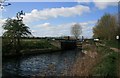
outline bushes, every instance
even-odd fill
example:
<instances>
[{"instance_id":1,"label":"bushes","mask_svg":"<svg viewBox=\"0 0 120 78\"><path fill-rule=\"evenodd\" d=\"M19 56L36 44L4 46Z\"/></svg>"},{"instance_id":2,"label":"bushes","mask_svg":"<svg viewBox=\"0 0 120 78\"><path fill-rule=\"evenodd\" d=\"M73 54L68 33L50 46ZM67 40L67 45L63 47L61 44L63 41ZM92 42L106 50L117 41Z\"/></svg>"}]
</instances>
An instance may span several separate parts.
<instances>
[{"instance_id":1,"label":"bushes","mask_svg":"<svg viewBox=\"0 0 120 78\"><path fill-rule=\"evenodd\" d=\"M10 43L10 39L2 39L2 55L4 55L10 53L10 50L14 49L14 48L13 44Z\"/></svg>"}]
</instances>

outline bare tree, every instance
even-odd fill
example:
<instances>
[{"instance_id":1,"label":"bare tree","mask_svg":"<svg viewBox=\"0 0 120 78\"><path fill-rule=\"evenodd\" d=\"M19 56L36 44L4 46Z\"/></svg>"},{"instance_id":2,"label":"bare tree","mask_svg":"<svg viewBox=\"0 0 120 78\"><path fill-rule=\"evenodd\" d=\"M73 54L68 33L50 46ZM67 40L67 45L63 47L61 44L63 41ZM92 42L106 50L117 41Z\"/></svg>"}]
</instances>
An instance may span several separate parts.
<instances>
[{"instance_id":1,"label":"bare tree","mask_svg":"<svg viewBox=\"0 0 120 78\"><path fill-rule=\"evenodd\" d=\"M82 28L80 24L77 23L73 25L71 30L71 34L75 36L76 39L78 39L78 38L82 33Z\"/></svg>"}]
</instances>

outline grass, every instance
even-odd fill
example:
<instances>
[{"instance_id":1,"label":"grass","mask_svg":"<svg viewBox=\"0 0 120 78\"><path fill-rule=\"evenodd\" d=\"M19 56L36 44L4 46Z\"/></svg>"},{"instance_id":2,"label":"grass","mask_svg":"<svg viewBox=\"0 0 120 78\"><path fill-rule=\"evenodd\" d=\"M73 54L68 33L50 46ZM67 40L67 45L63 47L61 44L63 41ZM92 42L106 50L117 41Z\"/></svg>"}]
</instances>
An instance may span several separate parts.
<instances>
[{"instance_id":1,"label":"grass","mask_svg":"<svg viewBox=\"0 0 120 78\"><path fill-rule=\"evenodd\" d=\"M93 69L93 75L98 76L115 76L113 77L117 76L117 65L118 57L118 53L113 51L108 48L99 46L98 49L99 54L101 54L101 60L97 66Z\"/></svg>"},{"instance_id":2,"label":"grass","mask_svg":"<svg viewBox=\"0 0 120 78\"><path fill-rule=\"evenodd\" d=\"M21 43L22 49L39 49L50 48L54 48L54 46L50 44L50 42L46 40L22 40Z\"/></svg>"},{"instance_id":3,"label":"grass","mask_svg":"<svg viewBox=\"0 0 120 78\"><path fill-rule=\"evenodd\" d=\"M95 42L92 40L88 40L87 42L83 42L82 46L84 50L88 51L91 50L89 51L94 51L96 46L95 47ZM94 49L93 50L93 48L94 48Z\"/></svg>"},{"instance_id":4,"label":"grass","mask_svg":"<svg viewBox=\"0 0 120 78\"><path fill-rule=\"evenodd\" d=\"M109 40L111 41L105 40L107 41L104 41L106 45L107 46L111 47L118 48L120 49L120 42L116 40Z\"/></svg>"},{"instance_id":5,"label":"grass","mask_svg":"<svg viewBox=\"0 0 120 78\"><path fill-rule=\"evenodd\" d=\"M113 40L111 41L104 41L104 42L106 46L101 46L99 45L97 49L99 54L101 55L100 59L101 57L101 60L96 66L93 70L93 75L98 76L108 76L112 77L113 75L114 78L118 76L117 75L118 69L117 70L118 65L118 61L120 56L119 53L115 52L114 51L110 49L110 47L119 48L120 48L120 46L117 45L120 45L117 41Z\"/></svg>"},{"instance_id":6,"label":"grass","mask_svg":"<svg viewBox=\"0 0 120 78\"><path fill-rule=\"evenodd\" d=\"M26 50L30 49L28 50L33 49L46 49L50 48L53 49L57 49L57 47L56 47L52 45L51 45L49 41L44 39L22 39L21 42L21 50ZM7 45L9 41L9 40L4 39L3 42L2 49L3 47L2 52L3 54L7 54L11 53L14 54L15 53L14 49L15 50L14 46L12 44L8 45Z\"/></svg>"}]
</instances>

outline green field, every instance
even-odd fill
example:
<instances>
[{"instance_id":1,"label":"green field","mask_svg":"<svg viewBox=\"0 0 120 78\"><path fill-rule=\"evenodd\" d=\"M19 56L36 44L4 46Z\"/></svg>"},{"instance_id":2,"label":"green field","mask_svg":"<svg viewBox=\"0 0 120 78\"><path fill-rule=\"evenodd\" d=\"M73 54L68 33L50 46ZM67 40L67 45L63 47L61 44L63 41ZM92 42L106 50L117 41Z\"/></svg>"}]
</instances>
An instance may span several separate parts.
<instances>
[{"instance_id":1,"label":"green field","mask_svg":"<svg viewBox=\"0 0 120 78\"><path fill-rule=\"evenodd\" d=\"M51 45L50 41L49 41L45 39L22 39L20 42L20 50L25 50L38 49L49 49L47 48L51 49L50 48L52 49L56 49L58 47L54 47L56 46ZM6 53L4 54L10 53L14 53L15 48L12 44L8 44L9 41L7 39L5 40L4 38L2 48L3 48L2 52L3 54Z\"/></svg>"}]
</instances>

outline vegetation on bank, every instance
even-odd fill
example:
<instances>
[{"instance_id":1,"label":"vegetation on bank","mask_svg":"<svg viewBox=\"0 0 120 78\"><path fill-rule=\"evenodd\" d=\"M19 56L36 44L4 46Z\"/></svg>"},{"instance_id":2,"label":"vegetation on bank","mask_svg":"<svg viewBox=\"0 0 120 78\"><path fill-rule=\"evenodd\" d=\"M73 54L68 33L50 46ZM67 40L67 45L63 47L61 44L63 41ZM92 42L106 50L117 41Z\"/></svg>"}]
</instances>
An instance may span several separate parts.
<instances>
[{"instance_id":1,"label":"vegetation on bank","mask_svg":"<svg viewBox=\"0 0 120 78\"><path fill-rule=\"evenodd\" d=\"M108 41L110 40L105 40L104 42L106 46L115 48L120 49L120 42L117 40L112 40Z\"/></svg>"},{"instance_id":2,"label":"vegetation on bank","mask_svg":"<svg viewBox=\"0 0 120 78\"><path fill-rule=\"evenodd\" d=\"M2 27L5 31L2 36L4 38L3 43L3 55L4 53L4 49L6 52L7 53L6 49L7 50L9 50L9 53L11 49L12 51L10 52L16 52L14 53L19 54L21 50L21 41L22 37L25 37L32 36L31 30L30 32L28 25L27 27L23 22L23 18L22 15L24 15L26 14L22 12L24 11L21 11L16 14L16 18L12 19L13 18L8 18L2 26Z\"/></svg>"},{"instance_id":3,"label":"vegetation on bank","mask_svg":"<svg viewBox=\"0 0 120 78\"><path fill-rule=\"evenodd\" d=\"M94 28L93 26L93 37L95 38L99 38L101 41L100 45L98 42L97 45L97 51L100 56L99 58L101 59L99 63L96 66L95 68L94 66L93 75L98 76L117 76L117 71L118 73L117 66L118 68L117 64L118 65L119 54L120 53L116 52L115 51L120 49L120 45L119 38L117 41L116 36L120 36L120 30L119 32L120 27L118 23L118 19L113 15L109 14L104 14L98 21L95 26ZM116 50L114 50L110 48L114 48Z\"/></svg>"},{"instance_id":4,"label":"vegetation on bank","mask_svg":"<svg viewBox=\"0 0 120 78\"><path fill-rule=\"evenodd\" d=\"M82 44L82 45L83 50L90 51L88 50L92 51L96 49L95 48L96 46L94 41L92 40L87 40L88 41L84 41ZM93 50L93 48L94 48L94 49Z\"/></svg>"},{"instance_id":5,"label":"vegetation on bank","mask_svg":"<svg viewBox=\"0 0 120 78\"><path fill-rule=\"evenodd\" d=\"M117 69L118 65L117 67L118 63L119 55L117 52L115 52L108 47L100 46L98 46L97 51L98 49L98 54L100 54L100 58L101 58L100 62L94 67L93 71L93 75L96 76L112 76L116 77L117 75L118 70Z\"/></svg>"},{"instance_id":6,"label":"vegetation on bank","mask_svg":"<svg viewBox=\"0 0 120 78\"><path fill-rule=\"evenodd\" d=\"M51 48L55 48L53 45L52 46L48 40L23 40L21 41L22 49L44 49Z\"/></svg>"},{"instance_id":7,"label":"vegetation on bank","mask_svg":"<svg viewBox=\"0 0 120 78\"><path fill-rule=\"evenodd\" d=\"M36 39L38 40L34 39L22 39L23 37L26 38L32 36L32 34L28 26L27 26L23 23L23 19L22 15L26 15L22 12L24 11L21 11L16 14L16 18L15 19L9 18L8 18L4 24L2 25L4 26L2 26L5 31L5 33L4 31L2 38L3 36L2 43L2 54L5 55L15 55L13 54L17 55L15 54L19 55L21 52L21 50L26 50L30 49L28 50L35 49L46 49L50 48L53 49L57 48L55 47L54 46L50 44L50 42L45 39L44 40L42 39Z\"/></svg>"},{"instance_id":8,"label":"vegetation on bank","mask_svg":"<svg viewBox=\"0 0 120 78\"><path fill-rule=\"evenodd\" d=\"M23 39L19 42L21 42L20 49L21 50L31 50L35 49L33 50L38 49L53 49L53 50L58 48L56 47L52 45L51 45L50 41L43 39ZM6 39L3 39L3 45L2 46L3 50L2 51L3 55L10 54L15 54L16 53L15 50L15 46L11 45L13 44L8 44ZM9 41L8 40L8 42L9 42ZM25 54L25 53L24 52L24 54Z\"/></svg>"},{"instance_id":9,"label":"vegetation on bank","mask_svg":"<svg viewBox=\"0 0 120 78\"><path fill-rule=\"evenodd\" d=\"M99 38L103 40L115 40L116 38L116 36L120 36L120 30L119 32L120 26L118 24L118 20L117 19L114 15L108 14L104 14L98 21L95 26L94 28L93 26L93 37L95 38Z\"/></svg>"},{"instance_id":10,"label":"vegetation on bank","mask_svg":"<svg viewBox=\"0 0 120 78\"><path fill-rule=\"evenodd\" d=\"M105 77L103 76L107 77L105 76L111 77L113 76L115 78L119 75L116 73L120 72L118 71L119 63L118 65L120 57L119 52L116 52L110 48L112 47L117 48L118 46L116 45L120 45L120 43L119 43L115 40L110 40L112 41L105 40L107 41L102 40L99 42L95 42L92 40L88 40L85 42L83 42L83 51L84 49L87 53L88 55L90 51L91 52L97 52L96 60L97 59L99 59L99 61L96 61L96 65L92 68L91 73L92 71L91 75L94 76L101 76Z\"/></svg>"}]
</instances>

